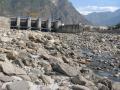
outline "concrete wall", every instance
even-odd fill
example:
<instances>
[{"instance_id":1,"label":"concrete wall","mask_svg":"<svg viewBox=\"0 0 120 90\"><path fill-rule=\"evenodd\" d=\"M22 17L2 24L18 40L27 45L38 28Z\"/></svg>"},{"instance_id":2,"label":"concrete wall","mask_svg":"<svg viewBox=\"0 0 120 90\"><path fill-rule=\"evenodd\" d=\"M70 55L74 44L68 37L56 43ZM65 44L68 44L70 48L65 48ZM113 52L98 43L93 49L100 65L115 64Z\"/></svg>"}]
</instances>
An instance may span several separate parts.
<instances>
[{"instance_id":1,"label":"concrete wall","mask_svg":"<svg viewBox=\"0 0 120 90\"><path fill-rule=\"evenodd\" d=\"M0 28L3 29L10 29L10 19L5 17L0 17Z\"/></svg>"},{"instance_id":2,"label":"concrete wall","mask_svg":"<svg viewBox=\"0 0 120 90\"><path fill-rule=\"evenodd\" d=\"M84 29L84 27L78 24L74 25L66 25L60 26L58 30L55 32L66 33L79 33L83 31Z\"/></svg>"}]
</instances>

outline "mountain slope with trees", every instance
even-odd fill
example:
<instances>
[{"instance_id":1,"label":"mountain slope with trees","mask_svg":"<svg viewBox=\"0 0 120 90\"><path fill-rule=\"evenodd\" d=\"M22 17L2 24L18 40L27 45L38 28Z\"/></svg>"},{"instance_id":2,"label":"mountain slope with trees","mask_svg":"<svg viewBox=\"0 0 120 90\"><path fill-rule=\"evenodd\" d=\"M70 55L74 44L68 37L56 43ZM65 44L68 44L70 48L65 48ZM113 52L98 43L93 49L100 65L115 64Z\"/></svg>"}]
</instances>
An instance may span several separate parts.
<instances>
[{"instance_id":1,"label":"mountain slope with trees","mask_svg":"<svg viewBox=\"0 0 120 90\"><path fill-rule=\"evenodd\" d=\"M52 17L50 18L56 19L61 18L62 21L67 24L77 23L81 23L88 24L90 23L85 19L83 15L82 15L78 12L76 10L71 3L67 0L0 0L0 15L9 16L26 16L41 17L45 19L48 18Z\"/></svg>"}]
</instances>

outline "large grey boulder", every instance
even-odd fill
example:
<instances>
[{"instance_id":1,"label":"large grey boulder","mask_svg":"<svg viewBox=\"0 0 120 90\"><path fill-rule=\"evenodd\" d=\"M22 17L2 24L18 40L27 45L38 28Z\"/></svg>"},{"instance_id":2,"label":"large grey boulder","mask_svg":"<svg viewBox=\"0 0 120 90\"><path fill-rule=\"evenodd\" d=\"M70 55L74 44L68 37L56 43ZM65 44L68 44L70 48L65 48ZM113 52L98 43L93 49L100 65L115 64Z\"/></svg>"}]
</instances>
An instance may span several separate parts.
<instances>
[{"instance_id":1,"label":"large grey boulder","mask_svg":"<svg viewBox=\"0 0 120 90\"><path fill-rule=\"evenodd\" d=\"M58 63L51 65L53 66L53 70L57 72L61 73L65 75L69 76L73 77L71 76L76 76L80 73L78 68L77 67L73 67L65 63Z\"/></svg>"},{"instance_id":2,"label":"large grey boulder","mask_svg":"<svg viewBox=\"0 0 120 90\"><path fill-rule=\"evenodd\" d=\"M0 64L2 70L5 74L10 75L26 75L26 72L20 68L17 67L13 65L9 62L4 62Z\"/></svg>"},{"instance_id":3,"label":"large grey boulder","mask_svg":"<svg viewBox=\"0 0 120 90\"><path fill-rule=\"evenodd\" d=\"M7 84L7 89L10 90L29 90L30 87L27 81L16 81L12 83L8 85Z\"/></svg>"}]
</instances>

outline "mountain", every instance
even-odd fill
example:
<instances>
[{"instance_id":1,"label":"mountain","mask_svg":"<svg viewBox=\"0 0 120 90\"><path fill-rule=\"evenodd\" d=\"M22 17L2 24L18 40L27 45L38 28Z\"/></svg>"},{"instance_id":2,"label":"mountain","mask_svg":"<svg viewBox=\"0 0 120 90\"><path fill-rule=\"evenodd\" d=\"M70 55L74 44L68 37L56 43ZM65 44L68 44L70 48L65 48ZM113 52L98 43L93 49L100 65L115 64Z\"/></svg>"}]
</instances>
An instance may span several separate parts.
<instances>
[{"instance_id":1,"label":"mountain","mask_svg":"<svg viewBox=\"0 0 120 90\"><path fill-rule=\"evenodd\" d=\"M50 18L56 19L61 18L61 19L65 24L80 23L88 24L89 22L85 19L83 15L82 15L78 12L76 10L71 3L67 0L0 0L0 15L9 16L29 16L38 17L38 16L45 19L52 17Z\"/></svg>"},{"instance_id":2,"label":"mountain","mask_svg":"<svg viewBox=\"0 0 120 90\"><path fill-rule=\"evenodd\" d=\"M87 20L91 21L94 25L115 25L119 23L120 23L120 9L114 12L97 12L99 13L96 12L89 14L85 16Z\"/></svg>"}]
</instances>

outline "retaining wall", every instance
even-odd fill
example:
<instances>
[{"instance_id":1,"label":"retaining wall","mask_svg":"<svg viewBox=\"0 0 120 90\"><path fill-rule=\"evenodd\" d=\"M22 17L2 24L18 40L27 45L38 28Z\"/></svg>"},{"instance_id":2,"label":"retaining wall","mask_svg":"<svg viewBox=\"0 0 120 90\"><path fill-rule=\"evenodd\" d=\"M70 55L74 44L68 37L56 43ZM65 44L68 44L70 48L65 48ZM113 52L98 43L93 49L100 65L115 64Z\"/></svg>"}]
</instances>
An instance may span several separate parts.
<instances>
[{"instance_id":1,"label":"retaining wall","mask_svg":"<svg viewBox=\"0 0 120 90\"><path fill-rule=\"evenodd\" d=\"M58 28L56 32L65 33L79 33L83 31L84 30L83 26L82 26L78 24L74 25L64 25L59 27L59 30Z\"/></svg>"}]
</instances>

